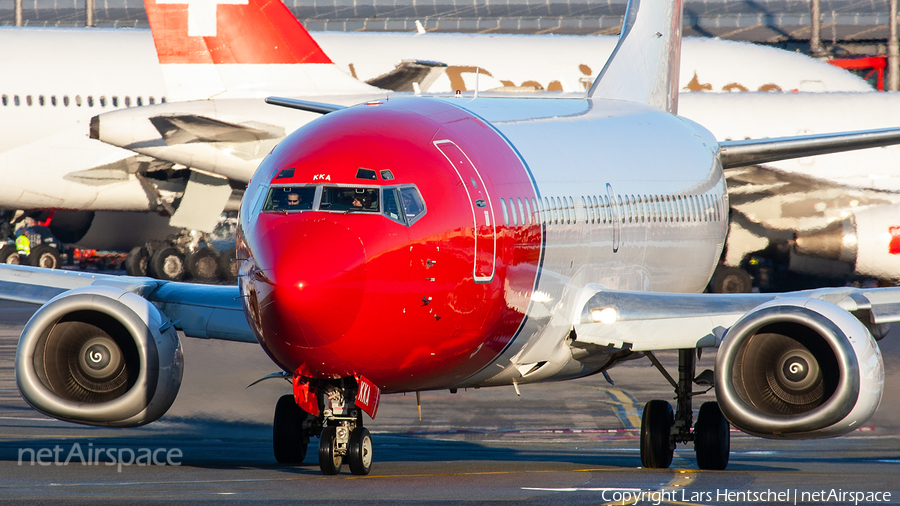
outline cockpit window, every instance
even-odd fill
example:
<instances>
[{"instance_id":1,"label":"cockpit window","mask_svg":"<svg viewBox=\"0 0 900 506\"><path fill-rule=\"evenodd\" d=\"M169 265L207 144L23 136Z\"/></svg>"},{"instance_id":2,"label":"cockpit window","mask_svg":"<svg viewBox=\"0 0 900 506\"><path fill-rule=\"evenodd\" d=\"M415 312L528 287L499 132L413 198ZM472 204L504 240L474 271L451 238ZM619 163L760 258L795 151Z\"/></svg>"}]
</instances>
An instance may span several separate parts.
<instances>
[{"instance_id":1,"label":"cockpit window","mask_svg":"<svg viewBox=\"0 0 900 506\"><path fill-rule=\"evenodd\" d=\"M412 187L406 187L400 189L401 200L403 209L405 213L408 222L411 223L424 212L424 204L416 188Z\"/></svg>"},{"instance_id":2,"label":"cockpit window","mask_svg":"<svg viewBox=\"0 0 900 506\"><path fill-rule=\"evenodd\" d=\"M415 187L399 187L399 188L384 189L384 209L383 214L393 220L403 224L411 225L420 217L424 214L425 208L424 204L418 191Z\"/></svg>"},{"instance_id":3,"label":"cockpit window","mask_svg":"<svg viewBox=\"0 0 900 506\"><path fill-rule=\"evenodd\" d=\"M340 211L380 212L379 191L377 188L357 188L335 187L324 187L319 210Z\"/></svg>"},{"instance_id":4,"label":"cockpit window","mask_svg":"<svg viewBox=\"0 0 900 506\"><path fill-rule=\"evenodd\" d=\"M375 170L363 168L359 168L356 175L357 178L360 179L377 180L377 176Z\"/></svg>"},{"instance_id":5,"label":"cockpit window","mask_svg":"<svg viewBox=\"0 0 900 506\"><path fill-rule=\"evenodd\" d=\"M315 187L271 187L265 206L262 211L291 211L308 210L312 209L315 193Z\"/></svg>"},{"instance_id":6,"label":"cockpit window","mask_svg":"<svg viewBox=\"0 0 900 506\"><path fill-rule=\"evenodd\" d=\"M405 213L402 211L402 207L400 201L400 190L396 188L384 190L384 215L393 220L405 225L407 224Z\"/></svg>"},{"instance_id":7,"label":"cockpit window","mask_svg":"<svg viewBox=\"0 0 900 506\"><path fill-rule=\"evenodd\" d=\"M282 169L277 175L275 179L279 179L292 178L294 175L295 168L285 168L287 169Z\"/></svg>"}]
</instances>

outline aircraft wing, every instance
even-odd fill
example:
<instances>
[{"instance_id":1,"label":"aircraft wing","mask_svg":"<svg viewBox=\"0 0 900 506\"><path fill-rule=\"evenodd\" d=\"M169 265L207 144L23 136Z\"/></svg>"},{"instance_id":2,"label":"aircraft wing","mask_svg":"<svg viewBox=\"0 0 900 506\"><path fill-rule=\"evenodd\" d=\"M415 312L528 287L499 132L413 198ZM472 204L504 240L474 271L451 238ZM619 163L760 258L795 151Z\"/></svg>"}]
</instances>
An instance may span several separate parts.
<instances>
[{"instance_id":1,"label":"aircraft wing","mask_svg":"<svg viewBox=\"0 0 900 506\"><path fill-rule=\"evenodd\" d=\"M146 299L159 309L162 314L169 318L173 326L189 337L253 343L257 342L245 318L237 286L204 285L179 282L169 282L152 279L58 270L50 270L23 266L1 265L0 270L0 299L37 304L43 304L66 291L86 287L110 287L136 294Z\"/></svg>"},{"instance_id":2,"label":"aircraft wing","mask_svg":"<svg viewBox=\"0 0 900 506\"><path fill-rule=\"evenodd\" d=\"M862 289L846 287L771 294L674 294L607 290L596 284L594 293L588 295L575 325L576 342L596 345L604 348L627 349L634 351L672 350L705 347L718 347L729 330L748 313L768 302L776 301L780 306L803 307L819 304L808 301L823 301L849 312L862 322L877 339L887 332L888 324L900 321L900 288Z\"/></svg>"}]
</instances>

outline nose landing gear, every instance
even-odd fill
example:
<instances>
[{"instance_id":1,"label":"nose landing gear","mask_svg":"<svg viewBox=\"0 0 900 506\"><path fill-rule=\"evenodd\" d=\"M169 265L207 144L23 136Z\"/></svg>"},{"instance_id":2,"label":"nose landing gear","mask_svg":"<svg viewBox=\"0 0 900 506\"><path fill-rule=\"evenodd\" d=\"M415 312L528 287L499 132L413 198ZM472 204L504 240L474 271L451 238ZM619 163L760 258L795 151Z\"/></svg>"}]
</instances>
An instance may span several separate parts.
<instances>
[{"instance_id":1,"label":"nose landing gear","mask_svg":"<svg viewBox=\"0 0 900 506\"><path fill-rule=\"evenodd\" d=\"M355 384L351 387L343 387L344 380L318 384L314 388L322 413L317 417L310 415L297 406L293 395L284 395L276 406L273 443L276 459L281 464L300 464L306 457L310 435L319 434L318 455L319 466L324 475L338 475L346 460L353 475L368 475L372 468L373 456L373 443L369 431L363 427L362 410L354 404L357 393L355 382L348 380Z\"/></svg>"},{"instance_id":2,"label":"nose landing gear","mask_svg":"<svg viewBox=\"0 0 900 506\"><path fill-rule=\"evenodd\" d=\"M681 443L693 442L699 468L706 470L724 470L728 463L730 451L730 425L722 414L716 402L707 402L702 405L698 414L697 424L693 424L692 397L705 392L692 392L692 383L712 388L708 381L708 371L695 378L696 350L692 349L678 350L679 362L679 379L675 381L651 352L646 352L647 356L673 386L676 393L677 409L674 413L669 402L662 400L652 400L646 404L642 418L640 446L642 466L646 468L668 468L671 464L676 444Z\"/></svg>"}]
</instances>

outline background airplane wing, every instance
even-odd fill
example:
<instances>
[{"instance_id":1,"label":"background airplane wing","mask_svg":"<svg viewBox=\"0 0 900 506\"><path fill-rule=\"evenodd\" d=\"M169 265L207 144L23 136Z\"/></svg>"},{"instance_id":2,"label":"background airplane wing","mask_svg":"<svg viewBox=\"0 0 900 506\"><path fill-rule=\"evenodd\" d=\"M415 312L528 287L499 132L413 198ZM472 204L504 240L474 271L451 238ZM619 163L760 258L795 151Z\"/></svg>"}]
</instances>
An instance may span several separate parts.
<instances>
[{"instance_id":1,"label":"background airplane wing","mask_svg":"<svg viewBox=\"0 0 900 506\"><path fill-rule=\"evenodd\" d=\"M174 327L190 337L253 343L257 342L245 318L237 287L160 281L148 278L140 278L71 271L49 270L31 267L4 265L0 267L0 299L37 304L43 304L68 290L91 286L109 286L140 295L155 305L170 321Z\"/></svg>"},{"instance_id":2,"label":"background airplane wing","mask_svg":"<svg viewBox=\"0 0 900 506\"><path fill-rule=\"evenodd\" d=\"M769 294L672 294L606 290L597 285L588 285L597 290L586 295L587 299L575 324L576 342L595 345L605 348L629 349L635 351L674 350L701 347L718 347L726 333L739 320L751 311L763 304L777 299L796 306L804 306L815 300L827 302L852 314L865 325L876 339L886 334L888 324L900 321L900 288L858 289L849 287Z\"/></svg>"}]
</instances>

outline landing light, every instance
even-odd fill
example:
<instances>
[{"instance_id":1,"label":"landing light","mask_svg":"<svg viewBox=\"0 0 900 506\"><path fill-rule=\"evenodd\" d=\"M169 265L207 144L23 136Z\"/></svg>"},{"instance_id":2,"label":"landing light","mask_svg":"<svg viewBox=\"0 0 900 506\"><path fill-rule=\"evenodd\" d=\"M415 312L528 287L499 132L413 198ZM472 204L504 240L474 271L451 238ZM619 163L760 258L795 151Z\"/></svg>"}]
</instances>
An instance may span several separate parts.
<instances>
[{"instance_id":1,"label":"landing light","mask_svg":"<svg viewBox=\"0 0 900 506\"><path fill-rule=\"evenodd\" d=\"M616 322L618 317L617 310L611 307L601 309L595 309L591 311L591 315L594 322L598 322L606 324L611 324Z\"/></svg>"},{"instance_id":2,"label":"landing light","mask_svg":"<svg viewBox=\"0 0 900 506\"><path fill-rule=\"evenodd\" d=\"M542 303L550 302L553 299L547 293L540 291L534 291L531 297L532 301Z\"/></svg>"},{"instance_id":3,"label":"landing light","mask_svg":"<svg viewBox=\"0 0 900 506\"><path fill-rule=\"evenodd\" d=\"M297 287L301 289L304 287L304 283L303 282L299 282L301 283L298 283Z\"/></svg>"}]
</instances>

